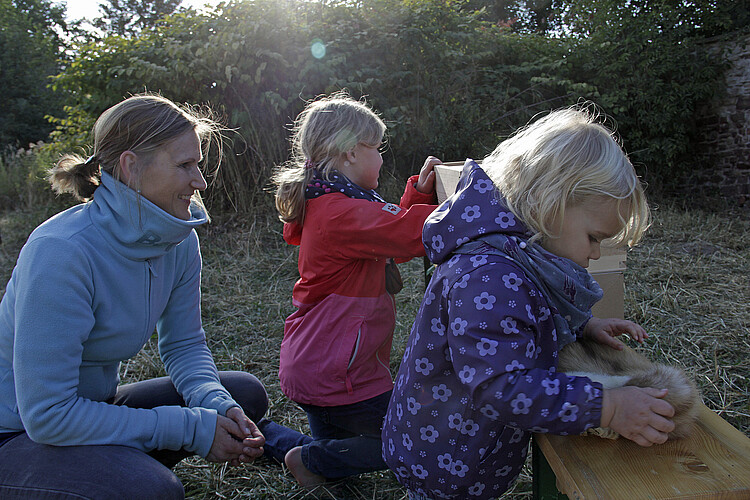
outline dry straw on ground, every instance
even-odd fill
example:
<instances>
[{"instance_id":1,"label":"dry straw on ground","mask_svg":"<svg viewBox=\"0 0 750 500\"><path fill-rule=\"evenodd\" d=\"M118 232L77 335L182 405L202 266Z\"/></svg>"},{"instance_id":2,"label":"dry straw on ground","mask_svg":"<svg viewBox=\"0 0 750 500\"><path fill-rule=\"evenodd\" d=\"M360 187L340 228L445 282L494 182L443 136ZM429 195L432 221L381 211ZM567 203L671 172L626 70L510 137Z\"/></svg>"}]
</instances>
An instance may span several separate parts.
<instances>
[{"instance_id":1,"label":"dry straw on ground","mask_svg":"<svg viewBox=\"0 0 750 500\"><path fill-rule=\"evenodd\" d=\"M746 434L750 436L750 276L750 218L747 213L688 211L666 206L655 211L655 222L642 245L629 253L626 277L626 315L644 325L651 335L642 350L651 358L683 367L698 382L708 406ZM200 232L204 262L202 308L208 340L220 369L241 369L257 375L267 387L271 403L269 416L278 422L305 431L307 427L304 414L280 392L277 378L279 349L284 318L292 312L291 289L297 277L295 249L282 243L280 224L273 215L258 215L212 225ZM300 499L304 498L405 499L405 492L387 471L368 474L309 492L298 488L290 474L281 466L262 458L252 465L234 468L207 463L199 458L191 458L175 468L191 499ZM395 373L424 286L422 261L417 259L401 266L406 288L397 296L398 318L391 367ZM0 221L3 238L0 253L6 281L26 234L47 214L14 214L6 214ZM153 340L141 354L122 366L123 381L132 381L164 374ZM530 477L527 470L506 498L531 498Z\"/></svg>"}]
</instances>

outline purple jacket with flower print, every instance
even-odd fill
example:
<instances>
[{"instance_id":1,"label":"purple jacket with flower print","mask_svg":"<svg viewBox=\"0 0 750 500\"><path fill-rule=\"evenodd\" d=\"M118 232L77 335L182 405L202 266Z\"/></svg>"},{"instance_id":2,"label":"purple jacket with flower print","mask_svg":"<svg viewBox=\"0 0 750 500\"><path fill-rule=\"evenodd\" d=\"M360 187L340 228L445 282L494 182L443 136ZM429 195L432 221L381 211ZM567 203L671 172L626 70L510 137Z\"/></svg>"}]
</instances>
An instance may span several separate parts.
<instances>
[{"instance_id":1,"label":"purple jacket with flower print","mask_svg":"<svg viewBox=\"0 0 750 500\"><path fill-rule=\"evenodd\" d=\"M384 459L404 486L429 498L495 498L513 484L525 461L531 432L578 434L601 422L602 386L584 377L572 377L556 372L558 345L549 303L516 263L483 247L473 254L455 252L463 243L495 231L524 240L529 236L525 226L507 209L491 181L479 165L467 159L455 194L448 199L426 220L422 238L429 258L437 265L414 323L397 378L382 433Z\"/></svg>"}]
</instances>

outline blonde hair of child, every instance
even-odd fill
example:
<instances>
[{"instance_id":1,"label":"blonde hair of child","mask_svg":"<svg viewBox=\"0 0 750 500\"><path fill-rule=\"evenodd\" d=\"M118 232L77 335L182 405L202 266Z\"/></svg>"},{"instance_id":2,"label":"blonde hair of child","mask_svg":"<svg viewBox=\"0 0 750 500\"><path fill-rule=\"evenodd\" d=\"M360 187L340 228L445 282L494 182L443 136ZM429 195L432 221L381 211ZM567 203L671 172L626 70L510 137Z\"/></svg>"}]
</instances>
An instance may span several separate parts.
<instances>
[{"instance_id":1,"label":"blonde hair of child","mask_svg":"<svg viewBox=\"0 0 750 500\"><path fill-rule=\"evenodd\" d=\"M305 189L313 175L313 166L327 178L331 171L336 169L344 154L361 143L371 147L379 147L384 139L386 126L380 117L363 101L354 100L344 90L310 102L296 119L292 130L291 159L277 169L273 176L273 182L276 187L275 202L282 221L303 223L304 219L305 201Z\"/></svg>"},{"instance_id":2,"label":"blonde hair of child","mask_svg":"<svg viewBox=\"0 0 750 500\"><path fill-rule=\"evenodd\" d=\"M618 200L617 208L622 227L621 231L611 239L613 244L634 246L641 239L649 224L650 214L643 187L632 164L621 147L613 131L599 122L601 115L593 104L589 103L555 111L522 128L509 138L498 145L494 151L483 160L482 167L505 198L511 211L528 226L533 233L532 241L558 237L560 224L567 208L608 196Z\"/></svg>"}]
</instances>

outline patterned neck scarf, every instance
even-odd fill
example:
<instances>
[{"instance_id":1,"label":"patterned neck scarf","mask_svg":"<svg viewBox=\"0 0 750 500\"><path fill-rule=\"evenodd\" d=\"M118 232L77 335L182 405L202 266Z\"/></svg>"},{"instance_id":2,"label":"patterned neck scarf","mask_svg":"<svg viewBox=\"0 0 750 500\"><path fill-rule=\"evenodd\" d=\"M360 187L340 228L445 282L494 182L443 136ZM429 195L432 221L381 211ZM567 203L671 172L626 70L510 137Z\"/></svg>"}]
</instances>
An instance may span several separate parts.
<instances>
[{"instance_id":1,"label":"patterned neck scarf","mask_svg":"<svg viewBox=\"0 0 750 500\"><path fill-rule=\"evenodd\" d=\"M591 307L603 297L602 289L586 270L568 259L558 257L548 252L536 243L530 244L515 236L509 236L499 233L494 233L466 243L456 250L455 253L487 253L486 243L490 248L489 253L503 256L518 264L536 287L540 289L555 310L552 313L556 331L559 349L576 340L576 335L591 317Z\"/></svg>"},{"instance_id":2,"label":"patterned neck scarf","mask_svg":"<svg viewBox=\"0 0 750 500\"><path fill-rule=\"evenodd\" d=\"M332 170L327 177L319 169L313 168L314 176L305 188L305 199L313 199L326 194L335 193L342 193L351 198L360 199L377 202L386 202L375 190L366 190L360 187L338 171Z\"/></svg>"}]
</instances>

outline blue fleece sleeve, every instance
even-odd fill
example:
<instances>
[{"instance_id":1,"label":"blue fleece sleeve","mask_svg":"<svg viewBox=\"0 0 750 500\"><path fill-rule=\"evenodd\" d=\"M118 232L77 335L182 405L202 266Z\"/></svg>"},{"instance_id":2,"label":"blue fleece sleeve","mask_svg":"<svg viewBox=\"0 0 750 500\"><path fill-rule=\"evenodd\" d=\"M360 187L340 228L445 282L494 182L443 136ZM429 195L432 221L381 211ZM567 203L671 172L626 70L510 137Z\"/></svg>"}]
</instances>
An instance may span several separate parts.
<instances>
[{"instance_id":1,"label":"blue fleece sleeve","mask_svg":"<svg viewBox=\"0 0 750 500\"><path fill-rule=\"evenodd\" d=\"M15 333L13 359L16 396L20 418L30 438L37 442L54 445L126 445L145 451L156 449L184 449L201 454L207 453L203 436L213 435L216 424L216 412L212 410L169 407L150 409L135 409L80 397L78 390L83 348L94 326L93 300L94 296L93 271L84 250L69 241L50 238L38 238L24 246L14 272L15 294ZM103 369L100 379L103 387L117 385L116 365L112 374Z\"/></svg>"},{"instance_id":2,"label":"blue fleece sleeve","mask_svg":"<svg viewBox=\"0 0 750 500\"><path fill-rule=\"evenodd\" d=\"M601 385L583 377L572 377L556 372L557 343L548 305L541 295L517 268L500 264L487 265L487 256L477 255L470 258L475 268L453 283L447 301L449 323L447 328L452 365L461 382L476 400L485 404L483 412L508 425L526 430L559 434L578 434L590 427L599 425L601 414Z\"/></svg>"},{"instance_id":3,"label":"blue fleece sleeve","mask_svg":"<svg viewBox=\"0 0 750 500\"><path fill-rule=\"evenodd\" d=\"M157 324L159 339L159 350L167 371L173 383L189 407L214 409L223 416L230 407L239 406L221 384L215 363L206 343L205 333L202 327L200 300L201 259L197 235L194 231L181 245L176 265L182 268L175 271L175 283L166 308ZM212 428L210 435L198 436L207 453L213 440L214 431Z\"/></svg>"}]
</instances>

